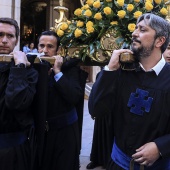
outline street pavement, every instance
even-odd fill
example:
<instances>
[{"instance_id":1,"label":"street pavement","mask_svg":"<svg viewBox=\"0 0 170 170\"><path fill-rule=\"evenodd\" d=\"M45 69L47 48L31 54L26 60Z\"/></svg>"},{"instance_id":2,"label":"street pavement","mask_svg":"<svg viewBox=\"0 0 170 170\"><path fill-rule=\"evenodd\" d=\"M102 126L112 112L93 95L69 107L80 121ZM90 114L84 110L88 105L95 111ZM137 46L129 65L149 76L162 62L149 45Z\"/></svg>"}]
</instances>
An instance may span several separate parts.
<instances>
[{"instance_id":1,"label":"street pavement","mask_svg":"<svg viewBox=\"0 0 170 170\"><path fill-rule=\"evenodd\" d=\"M92 143L93 132L94 124L94 120L92 120L88 110L88 101L86 98L84 101L84 109L83 122L82 139L82 147L80 157L80 170L86 170L86 167L89 162L90 164L90 155ZM105 170L101 167L97 167L95 168L93 169L95 170Z\"/></svg>"}]
</instances>

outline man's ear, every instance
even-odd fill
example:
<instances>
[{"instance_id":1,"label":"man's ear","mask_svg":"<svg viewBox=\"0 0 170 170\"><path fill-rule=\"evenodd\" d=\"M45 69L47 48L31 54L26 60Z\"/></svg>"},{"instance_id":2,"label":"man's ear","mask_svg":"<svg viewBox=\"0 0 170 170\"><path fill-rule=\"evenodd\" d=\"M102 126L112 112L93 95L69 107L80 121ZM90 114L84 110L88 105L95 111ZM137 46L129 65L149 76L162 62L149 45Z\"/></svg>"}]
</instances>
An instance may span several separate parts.
<instances>
[{"instance_id":1,"label":"man's ear","mask_svg":"<svg viewBox=\"0 0 170 170\"><path fill-rule=\"evenodd\" d=\"M163 36L159 37L156 39L156 41L155 45L158 49L159 48L165 43L166 38Z\"/></svg>"},{"instance_id":2,"label":"man's ear","mask_svg":"<svg viewBox=\"0 0 170 170\"><path fill-rule=\"evenodd\" d=\"M15 45L19 44L18 43L18 39L16 39L16 41Z\"/></svg>"}]
</instances>

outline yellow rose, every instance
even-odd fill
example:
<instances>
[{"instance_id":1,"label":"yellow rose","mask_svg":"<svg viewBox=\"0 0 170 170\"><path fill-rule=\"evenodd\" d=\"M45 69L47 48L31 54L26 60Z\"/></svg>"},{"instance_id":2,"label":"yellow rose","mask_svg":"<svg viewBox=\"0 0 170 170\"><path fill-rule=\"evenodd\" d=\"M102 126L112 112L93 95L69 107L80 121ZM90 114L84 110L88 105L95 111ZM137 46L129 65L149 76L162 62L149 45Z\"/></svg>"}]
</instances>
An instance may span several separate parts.
<instances>
[{"instance_id":1,"label":"yellow rose","mask_svg":"<svg viewBox=\"0 0 170 170\"><path fill-rule=\"evenodd\" d=\"M142 12L140 11L136 11L134 14L134 18L138 19L142 14Z\"/></svg>"},{"instance_id":2,"label":"yellow rose","mask_svg":"<svg viewBox=\"0 0 170 170\"><path fill-rule=\"evenodd\" d=\"M74 36L77 38L81 36L83 33L80 29L77 28L74 32Z\"/></svg>"},{"instance_id":3,"label":"yellow rose","mask_svg":"<svg viewBox=\"0 0 170 170\"><path fill-rule=\"evenodd\" d=\"M91 26L95 25L92 23L94 22L89 21L86 23L86 27Z\"/></svg>"},{"instance_id":4,"label":"yellow rose","mask_svg":"<svg viewBox=\"0 0 170 170\"><path fill-rule=\"evenodd\" d=\"M123 18L125 17L126 13L124 10L120 10L120 12L119 10L117 14L118 16L118 17L122 19Z\"/></svg>"},{"instance_id":5,"label":"yellow rose","mask_svg":"<svg viewBox=\"0 0 170 170\"><path fill-rule=\"evenodd\" d=\"M133 12L134 6L133 4L132 4L128 4L127 6L127 10L131 12L132 10Z\"/></svg>"},{"instance_id":6,"label":"yellow rose","mask_svg":"<svg viewBox=\"0 0 170 170\"><path fill-rule=\"evenodd\" d=\"M124 7L124 0L117 0L118 5L122 7L123 5Z\"/></svg>"},{"instance_id":7,"label":"yellow rose","mask_svg":"<svg viewBox=\"0 0 170 170\"><path fill-rule=\"evenodd\" d=\"M168 16L168 10L166 8L162 8L160 11L161 14L166 16L167 14Z\"/></svg>"},{"instance_id":8,"label":"yellow rose","mask_svg":"<svg viewBox=\"0 0 170 170\"><path fill-rule=\"evenodd\" d=\"M56 32L59 37L63 36L64 35L64 31L60 29L58 29L57 32Z\"/></svg>"},{"instance_id":9,"label":"yellow rose","mask_svg":"<svg viewBox=\"0 0 170 170\"><path fill-rule=\"evenodd\" d=\"M80 16L82 14L82 10L79 8L75 10L74 13L76 16Z\"/></svg>"},{"instance_id":10,"label":"yellow rose","mask_svg":"<svg viewBox=\"0 0 170 170\"><path fill-rule=\"evenodd\" d=\"M94 2L94 0L87 0L86 3L87 4L90 6L92 6Z\"/></svg>"},{"instance_id":11,"label":"yellow rose","mask_svg":"<svg viewBox=\"0 0 170 170\"><path fill-rule=\"evenodd\" d=\"M77 27L83 27L84 26L84 22L80 21L77 21Z\"/></svg>"},{"instance_id":12,"label":"yellow rose","mask_svg":"<svg viewBox=\"0 0 170 170\"><path fill-rule=\"evenodd\" d=\"M139 3L141 1L139 0L134 0L134 2Z\"/></svg>"},{"instance_id":13,"label":"yellow rose","mask_svg":"<svg viewBox=\"0 0 170 170\"><path fill-rule=\"evenodd\" d=\"M94 32L94 27L90 26L89 25L86 29L87 33L89 33L89 34Z\"/></svg>"},{"instance_id":14,"label":"yellow rose","mask_svg":"<svg viewBox=\"0 0 170 170\"><path fill-rule=\"evenodd\" d=\"M64 31L68 28L68 24L66 23L62 23L62 26L61 24L60 29Z\"/></svg>"},{"instance_id":15,"label":"yellow rose","mask_svg":"<svg viewBox=\"0 0 170 170\"><path fill-rule=\"evenodd\" d=\"M153 3L153 0L147 0L144 2L148 2Z\"/></svg>"},{"instance_id":16,"label":"yellow rose","mask_svg":"<svg viewBox=\"0 0 170 170\"><path fill-rule=\"evenodd\" d=\"M106 0L106 2L112 2L112 0Z\"/></svg>"},{"instance_id":17,"label":"yellow rose","mask_svg":"<svg viewBox=\"0 0 170 170\"><path fill-rule=\"evenodd\" d=\"M85 5L80 9L84 10L89 9L89 5L87 4Z\"/></svg>"},{"instance_id":18,"label":"yellow rose","mask_svg":"<svg viewBox=\"0 0 170 170\"><path fill-rule=\"evenodd\" d=\"M154 0L156 4L160 4L162 1L163 0Z\"/></svg>"},{"instance_id":19,"label":"yellow rose","mask_svg":"<svg viewBox=\"0 0 170 170\"><path fill-rule=\"evenodd\" d=\"M106 15L110 15L112 10L111 9L110 7L106 7L104 8L104 12Z\"/></svg>"},{"instance_id":20,"label":"yellow rose","mask_svg":"<svg viewBox=\"0 0 170 170\"><path fill-rule=\"evenodd\" d=\"M149 1L145 3L145 8L147 11L151 11L153 8L153 6Z\"/></svg>"},{"instance_id":21,"label":"yellow rose","mask_svg":"<svg viewBox=\"0 0 170 170\"><path fill-rule=\"evenodd\" d=\"M98 0L93 3L93 7L98 8L100 8L101 5L99 0Z\"/></svg>"},{"instance_id":22,"label":"yellow rose","mask_svg":"<svg viewBox=\"0 0 170 170\"><path fill-rule=\"evenodd\" d=\"M132 23L128 24L128 29L131 33L132 32L135 30L136 25Z\"/></svg>"},{"instance_id":23,"label":"yellow rose","mask_svg":"<svg viewBox=\"0 0 170 170\"><path fill-rule=\"evenodd\" d=\"M84 14L84 15L88 17L92 16L92 14L91 10L87 9Z\"/></svg>"},{"instance_id":24,"label":"yellow rose","mask_svg":"<svg viewBox=\"0 0 170 170\"><path fill-rule=\"evenodd\" d=\"M117 21L113 21L109 23L112 25L118 25L118 22Z\"/></svg>"},{"instance_id":25,"label":"yellow rose","mask_svg":"<svg viewBox=\"0 0 170 170\"><path fill-rule=\"evenodd\" d=\"M67 24L70 25L71 23L71 21L67 20Z\"/></svg>"},{"instance_id":26,"label":"yellow rose","mask_svg":"<svg viewBox=\"0 0 170 170\"><path fill-rule=\"evenodd\" d=\"M102 16L100 12L99 12L95 14L94 17L96 20L101 20L102 18Z\"/></svg>"}]
</instances>

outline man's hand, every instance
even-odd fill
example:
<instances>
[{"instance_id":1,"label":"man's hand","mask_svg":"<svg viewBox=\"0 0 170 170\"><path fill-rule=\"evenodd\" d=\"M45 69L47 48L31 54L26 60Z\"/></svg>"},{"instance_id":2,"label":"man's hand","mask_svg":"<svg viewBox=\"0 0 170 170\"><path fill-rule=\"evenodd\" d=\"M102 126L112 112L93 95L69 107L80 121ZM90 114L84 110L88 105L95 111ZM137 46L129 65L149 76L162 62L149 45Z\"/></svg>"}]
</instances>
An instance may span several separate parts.
<instances>
[{"instance_id":1,"label":"man's hand","mask_svg":"<svg viewBox=\"0 0 170 170\"><path fill-rule=\"evenodd\" d=\"M30 63L27 58L25 53L21 51L15 51L10 54L12 54L14 59L15 65L22 63L25 64L26 67L29 67L30 65Z\"/></svg>"},{"instance_id":2,"label":"man's hand","mask_svg":"<svg viewBox=\"0 0 170 170\"><path fill-rule=\"evenodd\" d=\"M146 143L146 144L137 149L136 148L136 153L132 155L132 158L134 158L134 161L139 163L139 164L147 166L151 166L160 156L160 155L157 145L156 146L155 142L149 142L151 143Z\"/></svg>"},{"instance_id":3,"label":"man's hand","mask_svg":"<svg viewBox=\"0 0 170 170\"><path fill-rule=\"evenodd\" d=\"M53 68L54 73L56 74L60 72L61 71L61 67L63 63L63 57L62 57L58 55L56 56L52 56L55 58L55 62Z\"/></svg>"},{"instance_id":4,"label":"man's hand","mask_svg":"<svg viewBox=\"0 0 170 170\"><path fill-rule=\"evenodd\" d=\"M121 49L119 50L114 50L112 54L111 58L108 65L109 70L117 70L120 66L119 58L122 52L123 53L127 52L133 54L133 52L131 50L127 49Z\"/></svg>"}]
</instances>

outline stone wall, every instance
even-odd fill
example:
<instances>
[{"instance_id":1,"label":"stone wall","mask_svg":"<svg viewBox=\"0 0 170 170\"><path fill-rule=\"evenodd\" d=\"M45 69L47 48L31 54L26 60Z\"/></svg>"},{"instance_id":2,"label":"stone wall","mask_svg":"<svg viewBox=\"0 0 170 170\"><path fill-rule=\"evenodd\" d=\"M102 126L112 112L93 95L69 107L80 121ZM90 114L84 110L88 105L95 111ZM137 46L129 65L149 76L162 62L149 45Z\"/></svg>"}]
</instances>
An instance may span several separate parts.
<instances>
[{"instance_id":1,"label":"stone wall","mask_svg":"<svg viewBox=\"0 0 170 170\"><path fill-rule=\"evenodd\" d=\"M18 23L20 27L20 8L21 0L0 0L0 17L9 17L15 19ZM19 46L20 42L19 41L15 49L18 50L20 45Z\"/></svg>"}]
</instances>

